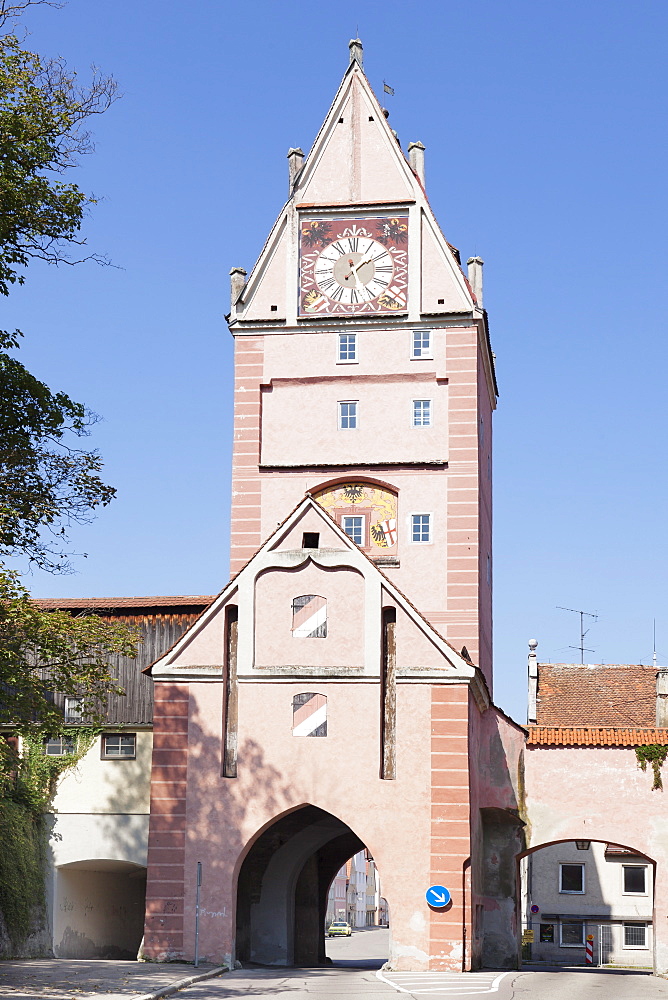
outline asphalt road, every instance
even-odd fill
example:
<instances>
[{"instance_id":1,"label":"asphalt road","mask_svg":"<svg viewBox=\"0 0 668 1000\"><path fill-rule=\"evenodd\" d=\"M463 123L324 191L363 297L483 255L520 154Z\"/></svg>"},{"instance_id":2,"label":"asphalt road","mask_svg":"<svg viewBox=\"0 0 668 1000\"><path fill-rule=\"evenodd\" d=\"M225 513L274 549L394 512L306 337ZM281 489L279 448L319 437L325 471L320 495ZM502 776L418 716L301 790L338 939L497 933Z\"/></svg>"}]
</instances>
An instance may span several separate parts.
<instances>
[{"instance_id":1,"label":"asphalt road","mask_svg":"<svg viewBox=\"0 0 668 1000\"><path fill-rule=\"evenodd\" d=\"M380 970L387 956L388 932L382 929L355 932L351 938L327 939L327 952L333 964L327 969L244 969L190 987L178 994L184 1000L224 1000L249 996L262 1000L344 1000L386 1000L412 997L418 1000L441 998L450 1000L606 1000L668 1000L668 981L643 973L610 970L600 971L575 968L501 973L493 971L467 974L429 973L393 973Z\"/></svg>"}]
</instances>

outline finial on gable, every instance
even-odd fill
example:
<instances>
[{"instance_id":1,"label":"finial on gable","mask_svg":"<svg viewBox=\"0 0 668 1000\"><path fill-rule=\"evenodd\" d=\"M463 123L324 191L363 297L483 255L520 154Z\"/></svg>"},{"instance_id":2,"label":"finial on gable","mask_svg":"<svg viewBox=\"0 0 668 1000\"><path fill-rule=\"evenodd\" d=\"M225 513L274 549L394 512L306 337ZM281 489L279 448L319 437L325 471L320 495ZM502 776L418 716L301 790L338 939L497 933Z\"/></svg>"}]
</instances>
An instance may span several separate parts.
<instances>
[{"instance_id":1,"label":"finial on gable","mask_svg":"<svg viewBox=\"0 0 668 1000\"><path fill-rule=\"evenodd\" d=\"M350 63L352 63L356 60L362 70L363 67L363 46L361 41L358 37L349 41L350 55Z\"/></svg>"}]
</instances>

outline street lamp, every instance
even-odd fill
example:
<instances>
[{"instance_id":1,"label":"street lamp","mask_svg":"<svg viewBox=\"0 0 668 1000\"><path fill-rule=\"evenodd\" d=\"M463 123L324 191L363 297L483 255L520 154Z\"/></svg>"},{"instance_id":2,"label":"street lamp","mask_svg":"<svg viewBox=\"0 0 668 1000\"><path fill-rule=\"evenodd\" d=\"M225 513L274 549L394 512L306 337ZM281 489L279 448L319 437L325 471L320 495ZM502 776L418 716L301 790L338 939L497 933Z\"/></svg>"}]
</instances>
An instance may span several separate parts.
<instances>
[{"instance_id":1,"label":"street lamp","mask_svg":"<svg viewBox=\"0 0 668 1000\"><path fill-rule=\"evenodd\" d=\"M587 840L575 840L576 849L583 851L589 850L591 841Z\"/></svg>"}]
</instances>

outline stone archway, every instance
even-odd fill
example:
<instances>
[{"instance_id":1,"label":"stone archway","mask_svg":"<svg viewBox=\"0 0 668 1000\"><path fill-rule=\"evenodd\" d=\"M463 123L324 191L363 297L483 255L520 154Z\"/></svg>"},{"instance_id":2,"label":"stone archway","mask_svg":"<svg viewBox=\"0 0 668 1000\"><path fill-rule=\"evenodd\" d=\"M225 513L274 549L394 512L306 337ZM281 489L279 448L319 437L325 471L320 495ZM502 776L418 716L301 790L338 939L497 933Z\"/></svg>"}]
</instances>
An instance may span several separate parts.
<instances>
[{"instance_id":1,"label":"stone archway","mask_svg":"<svg viewBox=\"0 0 668 1000\"><path fill-rule=\"evenodd\" d=\"M244 858L237 879L236 936L236 958L243 962L253 962L264 965L290 965L307 966L324 964L326 960L324 928L329 887L338 870L354 854L365 846L351 828L331 814L315 806L306 805L279 818L259 835Z\"/></svg>"}]
</instances>

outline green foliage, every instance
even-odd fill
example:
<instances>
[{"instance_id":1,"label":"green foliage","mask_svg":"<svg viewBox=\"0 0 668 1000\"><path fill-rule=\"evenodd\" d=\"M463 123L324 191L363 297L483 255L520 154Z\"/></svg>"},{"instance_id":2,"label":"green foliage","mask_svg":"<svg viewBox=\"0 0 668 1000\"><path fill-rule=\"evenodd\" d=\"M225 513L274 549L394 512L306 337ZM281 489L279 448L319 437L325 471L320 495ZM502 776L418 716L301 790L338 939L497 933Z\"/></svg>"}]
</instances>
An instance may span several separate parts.
<instances>
[{"instance_id":1,"label":"green foliage","mask_svg":"<svg viewBox=\"0 0 668 1000\"><path fill-rule=\"evenodd\" d=\"M12 944L16 946L27 936L31 928L31 920L35 907L44 906L44 886L45 852L44 821L42 817L37 817L20 803L0 798L0 840L2 847L0 854L0 906Z\"/></svg>"},{"instance_id":2,"label":"green foliage","mask_svg":"<svg viewBox=\"0 0 668 1000\"><path fill-rule=\"evenodd\" d=\"M22 48L17 36L11 32L0 37L0 293L7 295L11 284L25 280L22 270L33 257L52 263L76 263L83 259L104 260L93 254L72 261L67 254L68 247L86 245L79 233L85 210L96 201L73 184L64 182L57 177L76 164L78 155L92 151L91 137L83 125L91 116L105 111L115 98L116 86L113 80L95 74L89 88L80 87L75 72L69 71L61 59L47 60Z\"/></svg>"},{"instance_id":3,"label":"green foliage","mask_svg":"<svg viewBox=\"0 0 668 1000\"><path fill-rule=\"evenodd\" d=\"M63 772L75 766L85 755L92 746L100 731L99 726L71 727L62 726L59 732L46 734L42 727L36 727L22 736L20 754L5 740L0 739L0 800L16 802L29 810L35 819L48 809L56 787L57 780ZM59 756L45 754L44 742L47 736L63 736L72 741L73 751Z\"/></svg>"},{"instance_id":4,"label":"green foliage","mask_svg":"<svg viewBox=\"0 0 668 1000\"><path fill-rule=\"evenodd\" d=\"M645 771L648 761L652 765L654 777L652 790L661 789L663 788L662 778L660 769L668 756L668 745L646 745L635 748L636 757L642 770Z\"/></svg>"},{"instance_id":5,"label":"green foliage","mask_svg":"<svg viewBox=\"0 0 668 1000\"><path fill-rule=\"evenodd\" d=\"M116 493L115 489L104 484L98 475L102 464L98 451L72 447L68 439L87 435L89 426L97 420L96 416L62 392L53 392L29 372L8 350L17 347L19 334L0 331L0 556L22 554L41 569L54 572L67 572L70 566L63 548L67 541L67 526L73 523L88 523L97 507L107 505Z\"/></svg>"},{"instance_id":6,"label":"green foliage","mask_svg":"<svg viewBox=\"0 0 668 1000\"><path fill-rule=\"evenodd\" d=\"M102 721L107 697L109 693L124 694L113 673L110 658L115 655L136 656L138 632L125 623L107 622L95 615L72 617L67 611L43 611L35 605L15 573L0 569L0 723L12 725L17 731L30 736L38 719L42 735L61 732L63 724L62 710L53 701L52 692L84 699L84 716L92 724Z\"/></svg>"}]
</instances>

